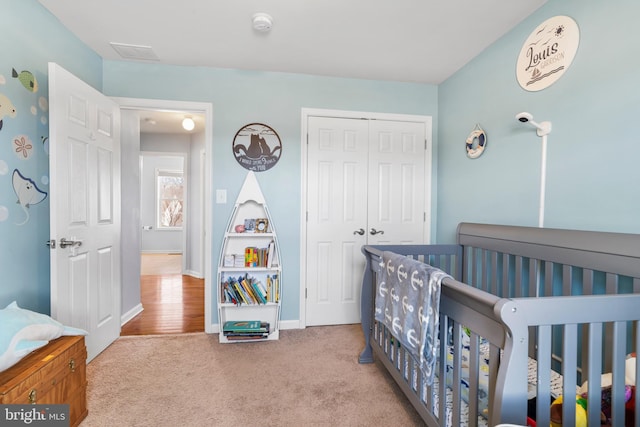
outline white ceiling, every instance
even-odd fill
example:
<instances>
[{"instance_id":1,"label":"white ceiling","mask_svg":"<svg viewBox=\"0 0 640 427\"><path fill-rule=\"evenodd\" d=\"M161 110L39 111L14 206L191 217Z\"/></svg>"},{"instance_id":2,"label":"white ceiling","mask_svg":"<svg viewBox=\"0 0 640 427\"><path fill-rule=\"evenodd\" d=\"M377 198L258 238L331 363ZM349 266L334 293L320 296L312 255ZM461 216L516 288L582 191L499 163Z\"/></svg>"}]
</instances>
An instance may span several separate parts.
<instances>
[{"instance_id":1,"label":"white ceiling","mask_svg":"<svg viewBox=\"0 0 640 427\"><path fill-rule=\"evenodd\" d=\"M353 78L439 84L542 5L547 0L179 0L39 0L67 28L105 59L122 60L109 42L151 47L158 59L157 63L247 70L274 71ZM273 29L266 34L252 29L252 16L259 12L267 13L273 17Z\"/></svg>"}]
</instances>

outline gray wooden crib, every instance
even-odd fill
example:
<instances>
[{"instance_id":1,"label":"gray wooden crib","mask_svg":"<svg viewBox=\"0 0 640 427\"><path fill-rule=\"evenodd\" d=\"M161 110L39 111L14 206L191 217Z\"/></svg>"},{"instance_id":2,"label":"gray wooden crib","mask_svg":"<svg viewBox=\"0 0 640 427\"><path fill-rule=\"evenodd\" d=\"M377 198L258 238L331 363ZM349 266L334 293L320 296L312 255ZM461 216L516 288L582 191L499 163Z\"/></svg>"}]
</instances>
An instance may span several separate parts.
<instances>
[{"instance_id":1,"label":"gray wooden crib","mask_svg":"<svg viewBox=\"0 0 640 427\"><path fill-rule=\"evenodd\" d=\"M632 425L640 426L640 399L629 399L629 374L635 386L640 372L640 363L628 355L640 352L640 235L510 226L462 223L457 227L457 245L379 245L362 247L367 261L362 291L362 324L366 343L359 359L360 363L372 363L375 356L387 369L428 426L495 425L502 423L527 425L527 414L540 426L550 426L550 405L557 395L570 396L562 407L563 425L580 425L585 414L573 404L578 393L584 393L587 409L588 425L600 425L603 412L613 426ZM435 382L427 386L417 363L383 323L374 320L373 308L384 251L397 253L442 269L453 277L442 280L439 310L439 343ZM607 390L605 376L611 380L611 405L602 404L602 393Z\"/></svg>"}]
</instances>

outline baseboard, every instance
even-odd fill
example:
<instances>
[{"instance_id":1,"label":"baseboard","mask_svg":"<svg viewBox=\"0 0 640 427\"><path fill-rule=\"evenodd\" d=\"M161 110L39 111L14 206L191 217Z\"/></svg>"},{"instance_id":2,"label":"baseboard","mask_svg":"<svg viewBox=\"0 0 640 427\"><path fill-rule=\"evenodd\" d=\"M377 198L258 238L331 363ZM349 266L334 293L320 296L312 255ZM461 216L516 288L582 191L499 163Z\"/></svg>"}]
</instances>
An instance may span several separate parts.
<instances>
[{"instance_id":1,"label":"baseboard","mask_svg":"<svg viewBox=\"0 0 640 427\"><path fill-rule=\"evenodd\" d=\"M300 327L300 321L298 320L287 320L285 321L280 321L280 330L293 329L304 329ZM208 333L219 333L220 331L220 327L219 323L215 323L217 324L211 324L209 329L208 327L207 332Z\"/></svg>"},{"instance_id":2,"label":"baseboard","mask_svg":"<svg viewBox=\"0 0 640 427\"><path fill-rule=\"evenodd\" d=\"M281 330L292 329L302 329L300 326L300 321L298 320L287 320L285 321L280 321L280 328Z\"/></svg>"},{"instance_id":3,"label":"baseboard","mask_svg":"<svg viewBox=\"0 0 640 427\"><path fill-rule=\"evenodd\" d=\"M199 279L203 279L204 277L201 272L191 270L187 270L182 274L186 275Z\"/></svg>"},{"instance_id":4,"label":"baseboard","mask_svg":"<svg viewBox=\"0 0 640 427\"><path fill-rule=\"evenodd\" d=\"M141 303L140 303L134 307L126 313L122 314L121 317L121 326L125 325L125 324L143 311L143 307Z\"/></svg>"}]
</instances>

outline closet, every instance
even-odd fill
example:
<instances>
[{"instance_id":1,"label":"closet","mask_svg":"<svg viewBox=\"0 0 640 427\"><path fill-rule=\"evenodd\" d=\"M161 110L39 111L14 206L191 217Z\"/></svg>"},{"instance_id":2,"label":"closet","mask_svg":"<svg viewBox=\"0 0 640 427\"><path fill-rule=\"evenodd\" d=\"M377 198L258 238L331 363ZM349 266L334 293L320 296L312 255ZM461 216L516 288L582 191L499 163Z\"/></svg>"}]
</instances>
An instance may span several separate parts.
<instances>
[{"instance_id":1,"label":"closet","mask_svg":"<svg viewBox=\"0 0 640 427\"><path fill-rule=\"evenodd\" d=\"M335 117L309 115L306 119L307 140L306 187L306 212L305 279L306 326L356 323L360 323L360 290L365 258L360 251L364 244L419 244L428 242L430 215L430 150L431 126L430 117L403 116L399 119Z\"/></svg>"}]
</instances>

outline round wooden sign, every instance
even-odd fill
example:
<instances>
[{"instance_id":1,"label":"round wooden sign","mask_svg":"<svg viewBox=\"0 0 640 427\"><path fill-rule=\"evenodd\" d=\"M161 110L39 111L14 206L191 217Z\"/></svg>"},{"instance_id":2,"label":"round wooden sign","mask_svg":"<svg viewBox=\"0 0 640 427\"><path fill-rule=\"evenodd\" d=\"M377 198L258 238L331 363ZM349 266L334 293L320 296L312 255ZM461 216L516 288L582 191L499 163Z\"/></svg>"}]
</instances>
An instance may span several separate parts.
<instances>
[{"instance_id":1,"label":"round wooden sign","mask_svg":"<svg viewBox=\"0 0 640 427\"><path fill-rule=\"evenodd\" d=\"M260 123L252 123L244 126L237 132L234 138L232 146L233 151L236 161L244 168L255 172L259 172L268 170L274 166L280 158L282 151L282 143L277 133L270 126Z\"/></svg>"},{"instance_id":2,"label":"round wooden sign","mask_svg":"<svg viewBox=\"0 0 640 427\"><path fill-rule=\"evenodd\" d=\"M571 64L576 54L579 43L579 29L577 23L571 18L567 16L555 16L543 22L531 33L525 42L517 59L516 72L518 82L522 88L528 91L537 91L547 88L558 80L564 74Z\"/></svg>"}]
</instances>

